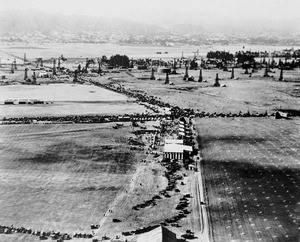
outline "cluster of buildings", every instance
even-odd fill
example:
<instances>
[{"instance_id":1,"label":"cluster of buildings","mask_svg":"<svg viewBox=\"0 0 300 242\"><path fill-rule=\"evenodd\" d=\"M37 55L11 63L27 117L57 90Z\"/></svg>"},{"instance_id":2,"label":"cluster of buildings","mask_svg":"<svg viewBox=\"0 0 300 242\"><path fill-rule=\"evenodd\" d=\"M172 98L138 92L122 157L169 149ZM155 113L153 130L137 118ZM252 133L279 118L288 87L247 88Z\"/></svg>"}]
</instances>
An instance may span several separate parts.
<instances>
[{"instance_id":1,"label":"cluster of buildings","mask_svg":"<svg viewBox=\"0 0 300 242\"><path fill-rule=\"evenodd\" d=\"M191 141L192 137L192 133L191 124L189 118L182 117L179 120L177 131L177 138L167 138L165 139L164 150L164 158L180 160L182 160L186 158L189 158L196 149L190 141Z\"/></svg>"}]
</instances>

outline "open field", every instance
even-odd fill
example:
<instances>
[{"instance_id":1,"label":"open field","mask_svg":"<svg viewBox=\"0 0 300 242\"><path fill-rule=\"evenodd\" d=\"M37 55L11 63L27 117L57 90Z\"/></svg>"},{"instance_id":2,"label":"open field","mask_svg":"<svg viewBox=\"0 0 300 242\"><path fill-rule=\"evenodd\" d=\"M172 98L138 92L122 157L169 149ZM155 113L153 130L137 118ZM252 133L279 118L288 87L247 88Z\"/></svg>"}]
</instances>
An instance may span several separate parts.
<instances>
[{"instance_id":1,"label":"open field","mask_svg":"<svg viewBox=\"0 0 300 242\"><path fill-rule=\"evenodd\" d=\"M130 99L123 95L101 88L90 85L66 84L51 84L49 85L14 85L0 86L0 118L7 117L38 116L80 115L91 114L115 114L138 113L145 112L146 108L133 102L128 102ZM50 101L50 104L36 105L3 105L5 99L39 99L43 101Z\"/></svg>"},{"instance_id":2,"label":"open field","mask_svg":"<svg viewBox=\"0 0 300 242\"><path fill-rule=\"evenodd\" d=\"M100 228L95 231L97 237L107 236L111 238L124 232L158 224L178 214L179 211L175 208L183 194L194 194L194 187L197 186L196 173L182 169L176 173L181 176L185 173L189 175L183 179L184 184L177 185L181 192L169 191L169 197L161 196L156 205L133 211L132 207L152 198L167 187L168 181L164 174L165 169L159 162L162 157L156 157L143 151L132 151L128 139L135 136L131 133L132 127L127 124L117 130L112 128L113 124L95 124L69 125L19 125L1 126L2 140L1 139L0 168L1 183L0 188L0 196L1 224L12 224L16 227L22 227L47 231L51 230L72 233L91 233L90 224L99 224ZM180 237L186 229L199 230L201 223L196 210L179 221L179 228L169 226ZM10 236L2 234L0 240L11 241L19 240L26 241L33 241L36 237L15 234ZM197 195L190 198L191 208L195 208L199 205ZM120 223L115 223L112 219L119 219ZM129 237L130 241L135 241L134 237ZM113 149L102 148L108 145ZM144 137L139 138L147 144ZM150 121L145 125L152 125ZM145 158L145 162L140 161Z\"/></svg>"},{"instance_id":3,"label":"open field","mask_svg":"<svg viewBox=\"0 0 300 242\"><path fill-rule=\"evenodd\" d=\"M299 221L300 197L299 185L300 181L300 147L299 143L300 137L299 117L292 120L276 120L272 118L226 118L224 119L198 119L197 124L203 151L204 165L204 175L207 192L212 231L215 241L298 241L300 225Z\"/></svg>"},{"instance_id":4,"label":"open field","mask_svg":"<svg viewBox=\"0 0 300 242\"><path fill-rule=\"evenodd\" d=\"M162 156L155 158L148 149L132 151L127 139L133 136L130 124L118 129L112 129L113 124L80 124L50 125L12 125L0 126L1 139L0 160L0 207L2 224L42 230L58 230L64 232L91 232L89 224L100 224L100 228L94 232L100 237L106 235L111 238L121 233L160 223L179 213L175 208L183 194L191 193L188 209L192 212L178 221L178 226L168 226L179 237L188 229L195 231L197 236L203 225L200 216L199 194L199 178L197 173L183 169L178 170L178 175L189 174L183 178L184 185L176 183L181 192L170 191L169 196L155 200L156 204L133 211L133 206L140 204L156 195L169 184L164 174L166 170L159 162ZM299 195L300 173L299 161L300 117L276 120L269 117L254 118L201 118L196 121L204 162L203 174L207 191L208 208L213 238L218 241L297 241L299 232ZM274 69L273 77L263 78L263 68L250 77L241 69L235 69L235 79L230 79L231 73L215 69L202 71L205 82L197 83L199 70L190 70L189 75L195 76L195 81L183 81L184 69L180 68L177 75L168 76L173 85L164 85L165 74L154 73L159 80L149 80L151 70L111 71L102 76L86 78L104 84L110 84L157 98L172 105L212 113L265 112L272 113L278 108L300 110L300 70L284 71L285 82L279 82L279 69ZM63 84L37 85L18 85L0 86L0 102L6 99L40 99L54 102L46 105L0 105L0 117L72 115L141 113L147 110L123 95L90 85L73 85L71 79ZM83 58L90 53L97 56L94 45L78 47L75 54L71 52L70 46L55 48L46 47L27 49L32 55L49 57L62 55ZM24 73L21 66L14 74L7 74L8 68L0 70L0 76L4 73L9 81L22 81ZM135 56L156 51L155 47L143 49L123 47ZM0 235L5 241L23 238L15 235ZM5 49L21 56L25 49L21 48ZM219 73L221 87L213 87L216 73ZM111 144L112 150L100 147ZM50 79L37 79L44 84ZM171 55L180 55L181 51L175 52ZM121 222L112 222L116 218ZM145 158L147 162L139 162ZM129 237L133 242L135 237Z\"/></svg>"},{"instance_id":5,"label":"open field","mask_svg":"<svg viewBox=\"0 0 300 242\"><path fill-rule=\"evenodd\" d=\"M53 230L67 232L89 231L90 223L98 224L112 201L128 186L136 168L136 164L144 155L140 152L132 152L127 144L131 129L128 125L117 132L108 125L35 125L2 126L1 131L0 175L1 179L0 190L1 224L13 225L42 230ZM104 145L109 145L114 148L110 151L100 147Z\"/></svg>"},{"instance_id":6,"label":"open field","mask_svg":"<svg viewBox=\"0 0 300 242\"><path fill-rule=\"evenodd\" d=\"M112 80L108 80L107 77L95 78L102 83L117 83L122 85L127 89L136 90L161 99L163 101L184 108L192 108L196 111L232 113L245 112L249 111L252 112L274 112L275 108L280 108L298 109L300 102L299 98L300 94L300 70L288 71L284 71L284 77L288 80L285 82L279 82L279 69L274 69L275 73L271 73L276 78L262 78L264 70L260 70L251 76L243 74L245 70L235 69L235 77L239 79L230 80L231 73L218 70L203 70L203 79L208 82L198 83L199 70L188 71L190 75L195 77L195 82L189 82L183 81L184 69L177 69L178 75L170 75L169 78L174 85L164 85L165 75L155 73L155 78L161 78L161 80L137 79L141 77L150 77L151 71L139 71L133 70L131 73L133 77L123 73L111 74ZM226 85L226 87L213 87L215 80L216 73L219 73L220 85Z\"/></svg>"}]
</instances>

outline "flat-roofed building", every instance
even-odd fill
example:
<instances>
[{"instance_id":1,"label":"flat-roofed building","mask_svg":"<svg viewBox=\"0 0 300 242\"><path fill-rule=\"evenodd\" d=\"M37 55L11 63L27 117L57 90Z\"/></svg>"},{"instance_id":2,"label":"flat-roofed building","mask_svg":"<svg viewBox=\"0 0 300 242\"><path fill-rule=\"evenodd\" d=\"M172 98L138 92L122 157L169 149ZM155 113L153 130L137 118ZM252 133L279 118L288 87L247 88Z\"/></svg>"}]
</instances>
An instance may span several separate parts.
<instances>
[{"instance_id":1,"label":"flat-roofed building","mask_svg":"<svg viewBox=\"0 0 300 242\"><path fill-rule=\"evenodd\" d=\"M193 148L190 146L179 144L173 143L169 144L167 142L164 146L164 158L174 159L183 160L184 156L184 152L187 152L187 154L191 154L189 153L193 151Z\"/></svg>"}]
</instances>

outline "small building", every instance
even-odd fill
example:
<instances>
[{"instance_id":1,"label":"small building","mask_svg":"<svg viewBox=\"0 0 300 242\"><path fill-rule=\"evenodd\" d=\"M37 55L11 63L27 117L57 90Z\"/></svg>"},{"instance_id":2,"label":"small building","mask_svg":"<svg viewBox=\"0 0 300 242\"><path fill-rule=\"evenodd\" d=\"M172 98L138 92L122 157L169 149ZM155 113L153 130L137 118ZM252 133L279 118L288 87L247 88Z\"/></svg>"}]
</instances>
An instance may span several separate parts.
<instances>
[{"instance_id":1,"label":"small building","mask_svg":"<svg viewBox=\"0 0 300 242\"><path fill-rule=\"evenodd\" d=\"M184 153L189 155L193 150L191 146L184 145L180 144L172 143L174 144L170 143L172 144L165 144L164 147L164 158L174 159L183 160L184 156Z\"/></svg>"},{"instance_id":2,"label":"small building","mask_svg":"<svg viewBox=\"0 0 300 242\"><path fill-rule=\"evenodd\" d=\"M164 227L162 226L160 226L148 232L142 234L137 238L137 242L175 242L177 241L176 234Z\"/></svg>"}]
</instances>

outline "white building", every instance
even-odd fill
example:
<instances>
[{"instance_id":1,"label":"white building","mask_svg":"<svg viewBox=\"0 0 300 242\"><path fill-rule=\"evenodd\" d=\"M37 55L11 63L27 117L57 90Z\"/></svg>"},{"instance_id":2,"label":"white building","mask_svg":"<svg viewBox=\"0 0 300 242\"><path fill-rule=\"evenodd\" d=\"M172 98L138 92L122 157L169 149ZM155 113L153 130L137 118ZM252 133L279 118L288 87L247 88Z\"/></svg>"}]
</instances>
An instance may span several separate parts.
<instances>
[{"instance_id":1,"label":"white building","mask_svg":"<svg viewBox=\"0 0 300 242\"><path fill-rule=\"evenodd\" d=\"M164 148L164 158L174 159L183 160L183 156L184 152L188 152L189 153L193 151L192 147L190 146L180 144L176 143L165 143Z\"/></svg>"}]
</instances>

